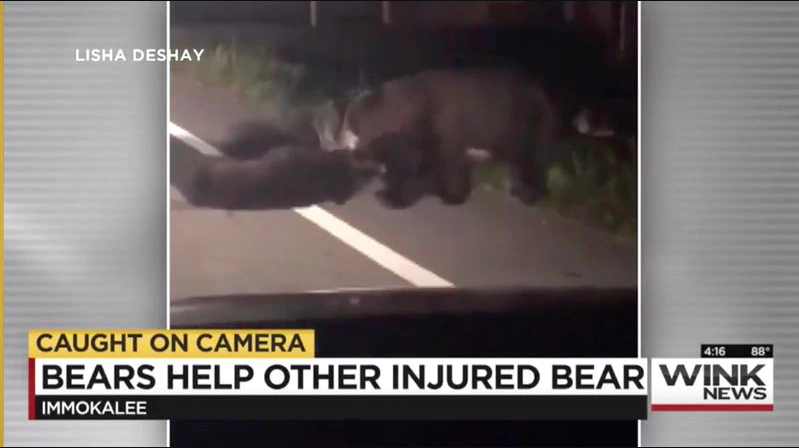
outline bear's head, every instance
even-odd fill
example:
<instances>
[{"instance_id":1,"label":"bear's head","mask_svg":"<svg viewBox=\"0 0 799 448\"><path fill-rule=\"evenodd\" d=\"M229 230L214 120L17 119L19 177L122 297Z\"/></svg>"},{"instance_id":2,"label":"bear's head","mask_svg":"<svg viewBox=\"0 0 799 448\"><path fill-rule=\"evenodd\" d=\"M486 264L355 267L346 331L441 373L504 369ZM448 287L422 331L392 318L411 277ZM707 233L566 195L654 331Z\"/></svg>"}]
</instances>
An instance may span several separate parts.
<instances>
[{"instance_id":1,"label":"bear's head","mask_svg":"<svg viewBox=\"0 0 799 448\"><path fill-rule=\"evenodd\" d=\"M380 118L381 113L382 101L380 92L373 90L365 90L354 96L345 109L338 134L338 145L342 148L350 150L355 150L361 143L370 141L375 137L381 134Z\"/></svg>"}]
</instances>

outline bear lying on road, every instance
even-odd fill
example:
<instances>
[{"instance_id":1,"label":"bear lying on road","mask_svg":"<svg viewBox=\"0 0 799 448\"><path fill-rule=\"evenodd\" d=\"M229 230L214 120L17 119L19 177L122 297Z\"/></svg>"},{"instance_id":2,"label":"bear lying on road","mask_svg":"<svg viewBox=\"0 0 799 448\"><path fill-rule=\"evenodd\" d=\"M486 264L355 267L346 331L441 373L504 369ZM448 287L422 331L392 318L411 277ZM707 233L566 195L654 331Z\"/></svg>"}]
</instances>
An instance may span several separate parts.
<instances>
[{"instance_id":1,"label":"bear lying on road","mask_svg":"<svg viewBox=\"0 0 799 448\"><path fill-rule=\"evenodd\" d=\"M272 148L260 158L248 160L238 160L226 158L215 158L207 160L194 175L186 194L188 201L196 206L229 210L286 209L313 205L330 201L341 204L347 201L377 173L370 167L361 167L353 165L349 151L324 151L319 147L294 145Z\"/></svg>"}]
</instances>

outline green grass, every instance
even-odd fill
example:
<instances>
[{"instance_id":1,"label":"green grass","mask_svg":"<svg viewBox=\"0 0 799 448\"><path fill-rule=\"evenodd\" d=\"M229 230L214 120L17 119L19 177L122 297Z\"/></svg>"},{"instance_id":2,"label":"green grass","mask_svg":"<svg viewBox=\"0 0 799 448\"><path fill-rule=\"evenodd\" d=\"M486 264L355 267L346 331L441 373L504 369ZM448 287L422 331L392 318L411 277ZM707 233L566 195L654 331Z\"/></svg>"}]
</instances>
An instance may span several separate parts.
<instances>
[{"instance_id":1,"label":"green grass","mask_svg":"<svg viewBox=\"0 0 799 448\"><path fill-rule=\"evenodd\" d=\"M556 211L559 215L578 220L593 227L606 231L622 241L633 242L637 235L637 169L635 160L621 160L613 147L583 138L575 138L564 142L559 147L557 152L558 156L552 161L547 173L547 195L538 205ZM476 169L475 178L476 184L507 195L510 191L510 177L506 166L498 163L488 163Z\"/></svg>"},{"instance_id":2,"label":"green grass","mask_svg":"<svg viewBox=\"0 0 799 448\"><path fill-rule=\"evenodd\" d=\"M549 195L547 202L563 215L577 218L592 225L610 232L620 238L628 241L635 238L637 234L638 191L637 186L637 166L634 160L620 159L613 147L577 139L564 144L561 153L564 157L553 163L548 172L547 186Z\"/></svg>"},{"instance_id":3,"label":"green grass","mask_svg":"<svg viewBox=\"0 0 799 448\"><path fill-rule=\"evenodd\" d=\"M301 120L308 120L311 113L324 107L332 99L322 93L321 87L325 73L312 73L300 64L290 64L279 60L274 51L268 44L250 44L210 38L203 42L176 42L177 48L206 48L200 62L172 63L172 71L211 85L224 87L257 108L263 119L269 119L277 125L284 125ZM633 241L637 233L637 169L633 161L619 161L612 148L576 138L564 143L558 151L559 157L551 163L547 178L548 196L540 204L567 218L576 219L597 228L602 229L623 240ZM499 164L485 164L475 172L476 183L505 194L509 193L510 185L507 168Z\"/></svg>"},{"instance_id":4,"label":"green grass","mask_svg":"<svg viewBox=\"0 0 799 448\"><path fill-rule=\"evenodd\" d=\"M278 123L287 123L302 117L311 110L322 105L329 99L319 89L315 89L314 75L318 77L324 74L309 74L303 64L293 64L282 61L277 57L273 48L266 44L247 44L221 40L210 41L192 45L177 45L178 47L205 48L201 61L192 62L172 63L173 73L190 77L206 84L225 88L257 109L262 118Z\"/></svg>"}]
</instances>

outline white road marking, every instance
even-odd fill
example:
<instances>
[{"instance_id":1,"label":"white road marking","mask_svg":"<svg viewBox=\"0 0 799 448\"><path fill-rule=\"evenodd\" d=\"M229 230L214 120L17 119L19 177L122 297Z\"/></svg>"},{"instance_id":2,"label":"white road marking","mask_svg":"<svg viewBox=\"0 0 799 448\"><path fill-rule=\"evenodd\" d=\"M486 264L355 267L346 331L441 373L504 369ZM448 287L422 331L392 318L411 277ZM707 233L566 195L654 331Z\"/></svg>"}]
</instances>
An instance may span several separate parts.
<instances>
[{"instance_id":1,"label":"white road marking","mask_svg":"<svg viewBox=\"0 0 799 448\"><path fill-rule=\"evenodd\" d=\"M296 208L293 210L304 218L389 271L418 287L434 287L451 288L455 285L417 264L332 214L317 205L308 207ZM175 124L170 122L169 127L170 134L186 143L205 155L218 157L223 155L220 151L197 136Z\"/></svg>"},{"instance_id":2,"label":"white road marking","mask_svg":"<svg viewBox=\"0 0 799 448\"><path fill-rule=\"evenodd\" d=\"M188 203L188 201L183 195L176 187L172 186L171 187L170 196L170 200L185 203L189 204Z\"/></svg>"},{"instance_id":3,"label":"white road marking","mask_svg":"<svg viewBox=\"0 0 799 448\"><path fill-rule=\"evenodd\" d=\"M219 157L223 155L220 151L190 132L171 122L169 124L169 133L173 136L183 141L205 155Z\"/></svg>"}]
</instances>

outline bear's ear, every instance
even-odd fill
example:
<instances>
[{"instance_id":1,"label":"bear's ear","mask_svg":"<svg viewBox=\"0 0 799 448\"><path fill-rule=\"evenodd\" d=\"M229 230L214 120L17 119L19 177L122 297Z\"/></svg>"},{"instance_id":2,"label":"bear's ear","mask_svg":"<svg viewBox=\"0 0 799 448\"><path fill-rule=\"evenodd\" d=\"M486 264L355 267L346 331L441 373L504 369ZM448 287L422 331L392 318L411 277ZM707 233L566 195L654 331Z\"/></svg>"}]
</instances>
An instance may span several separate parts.
<instances>
[{"instance_id":1,"label":"bear's ear","mask_svg":"<svg viewBox=\"0 0 799 448\"><path fill-rule=\"evenodd\" d=\"M356 104L360 110L369 110L372 108L380 106L383 100L383 92L382 88L371 88L362 90L354 96L350 104Z\"/></svg>"},{"instance_id":2,"label":"bear's ear","mask_svg":"<svg viewBox=\"0 0 799 448\"><path fill-rule=\"evenodd\" d=\"M351 104L356 103L361 101L365 98L373 94L375 90L369 86L365 88L358 88L348 91L345 97L347 104Z\"/></svg>"}]
</instances>

